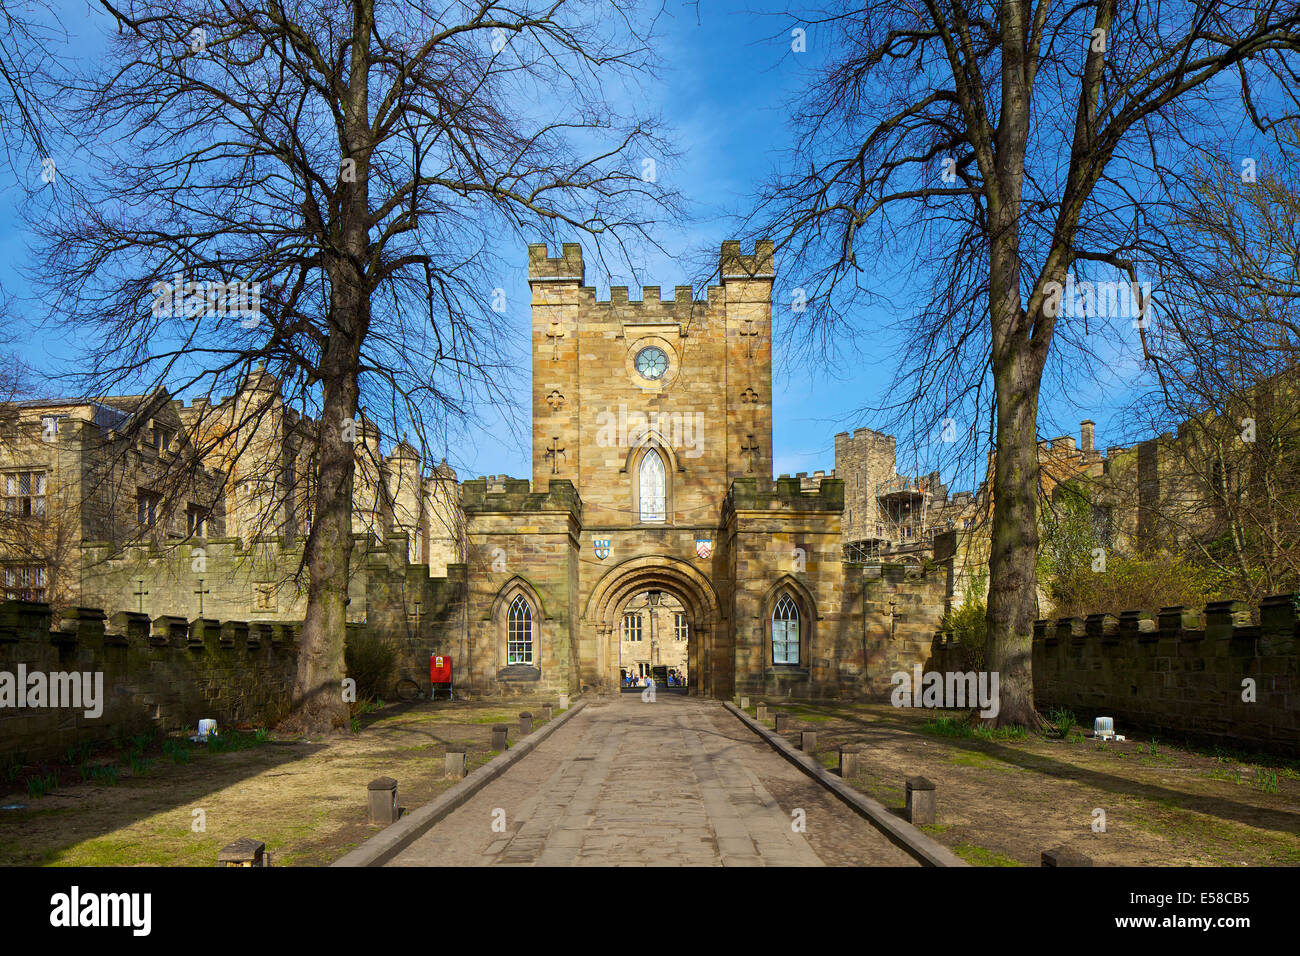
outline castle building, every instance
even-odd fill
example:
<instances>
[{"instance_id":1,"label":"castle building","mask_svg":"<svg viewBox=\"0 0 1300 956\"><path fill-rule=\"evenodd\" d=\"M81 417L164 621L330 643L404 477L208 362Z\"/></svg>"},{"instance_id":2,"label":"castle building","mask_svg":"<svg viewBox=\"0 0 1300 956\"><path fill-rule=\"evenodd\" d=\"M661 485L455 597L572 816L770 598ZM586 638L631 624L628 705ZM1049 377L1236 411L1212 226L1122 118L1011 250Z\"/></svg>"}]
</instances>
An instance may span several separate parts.
<instances>
[{"instance_id":1,"label":"castle building","mask_svg":"<svg viewBox=\"0 0 1300 956\"><path fill-rule=\"evenodd\" d=\"M138 610L192 618L199 609L196 594L209 595L204 610L242 619L302 620L306 591L294 582L313 515L315 422L286 407L275 379L260 368L250 371L235 394L215 404L199 399L188 405L160 390L148 395L111 396L95 400L41 400L0 404L0 486L6 497L0 512L0 581L5 599ZM386 552L389 538L401 538L405 561L427 565L427 575L445 575L448 565L462 559L456 474L444 462L424 476L416 451L405 441L381 456L378 429L362 417L357 428L357 474L354 486L354 530L363 554L372 546ZM253 544L264 552L256 569L250 552ZM364 602L352 615L364 621Z\"/></svg>"},{"instance_id":2,"label":"castle building","mask_svg":"<svg viewBox=\"0 0 1300 956\"><path fill-rule=\"evenodd\" d=\"M839 685L841 663L853 666L834 646L852 629L844 615L845 578L840 559L841 483L832 479L805 493L797 480L772 480L771 335L772 245L760 242L751 256L732 241L722 245L719 282L698 302L689 287L677 287L671 300L647 286L635 302L624 287L612 287L609 301L599 301L586 279L580 246L566 244L556 258L542 245L529 246L533 349L532 480L467 481L462 485L467 547L467 630L464 656L473 684L520 692L536 686L613 690L629 667L657 666L628 648L629 615L659 594L673 607L673 645L685 644L684 665L696 692L726 697L738 690Z\"/></svg>"},{"instance_id":3,"label":"castle building","mask_svg":"<svg viewBox=\"0 0 1300 956\"><path fill-rule=\"evenodd\" d=\"M665 299L657 287L644 288L638 301L617 285L604 302L587 283L581 248L567 243L554 258L542 244L528 247L532 318L532 478L496 476L459 482L445 463L427 471L405 440L383 455L377 428L359 419L348 624L392 644L398 652L394 677L426 682L429 654L451 656L457 688L492 695L616 690L626 675L684 674L693 693L727 698L737 692L848 697L887 693L890 673L927 660L946 597L944 574L846 562L843 547L844 482L833 476L772 478L771 298L775 267L771 242L759 242L751 255L730 241L721 248L719 279L698 301L687 286ZM152 618L160 634L206 635L215 625L293 628L305 613L302 548L311 526L317 423L287 407L276 379L260 367L249 371L233 397L187 404L163 392L78 406L55 443L33 446L39 409L20 411L25 442L6 445L3 472L14 477L16 509L37 510L36 489L66 488L71 499L89 500L80 478L93 445L110 489L96 511L113 511L73 532L80 559L58 604ZM14 598L54 599L29 585L15 572ZM58 479L34 480L38 460L58 464Z\"/></svg>"}]
</instances>

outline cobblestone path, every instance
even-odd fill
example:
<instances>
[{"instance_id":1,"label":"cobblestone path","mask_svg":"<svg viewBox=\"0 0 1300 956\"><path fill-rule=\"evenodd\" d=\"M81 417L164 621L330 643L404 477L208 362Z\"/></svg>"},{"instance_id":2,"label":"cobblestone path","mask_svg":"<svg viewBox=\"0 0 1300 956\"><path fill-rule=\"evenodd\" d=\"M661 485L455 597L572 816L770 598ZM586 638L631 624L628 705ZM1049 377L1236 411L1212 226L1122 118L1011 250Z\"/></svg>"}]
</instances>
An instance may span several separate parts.
<instances>
[{"instance_id":1,"label":"cobblestone path","mask_svg":"<svg viewBox=\"0 0 1300 956\"><path fill-rule=\"evenodd\" d=\"M716 702L660 694L654 703L643 702L637 693L596 699L528 755L401 853L389 866L567 865L735 866L916 865L870 825L770 749ZM792 824L802 818L802 833Z\"/></svg>"}]
</instances>

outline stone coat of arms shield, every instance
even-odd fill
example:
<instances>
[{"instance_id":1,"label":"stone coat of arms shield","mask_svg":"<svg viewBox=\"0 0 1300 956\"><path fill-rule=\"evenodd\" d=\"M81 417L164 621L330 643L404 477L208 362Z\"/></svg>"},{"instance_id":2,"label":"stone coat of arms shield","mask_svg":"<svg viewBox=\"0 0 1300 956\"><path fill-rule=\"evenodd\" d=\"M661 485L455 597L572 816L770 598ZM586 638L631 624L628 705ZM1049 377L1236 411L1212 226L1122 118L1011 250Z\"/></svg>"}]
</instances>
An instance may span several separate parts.
<instances>
[{"instance_id":1,"label":"stone coat of arms shield","mask_svg":"<svg viewBox=\"0 0 1300 956\"><path fill-rule=\"evenodd\" d=\"M610 545L612 540L608 539L593 539L594 552L599 559L603 560L609 557L611 550Z\"/></svg>"},{"instance_id":2,"label":"stone coat of arms shield","mask_svg":"<svg viewBox=\"0 0 1300 956\"><path fill-rule=\"evenodd\" d=\"M697 538L696 543L696 551L699 558L706 559L711 555L712 542L712 538Z\"/></svg>"}]
</instances>

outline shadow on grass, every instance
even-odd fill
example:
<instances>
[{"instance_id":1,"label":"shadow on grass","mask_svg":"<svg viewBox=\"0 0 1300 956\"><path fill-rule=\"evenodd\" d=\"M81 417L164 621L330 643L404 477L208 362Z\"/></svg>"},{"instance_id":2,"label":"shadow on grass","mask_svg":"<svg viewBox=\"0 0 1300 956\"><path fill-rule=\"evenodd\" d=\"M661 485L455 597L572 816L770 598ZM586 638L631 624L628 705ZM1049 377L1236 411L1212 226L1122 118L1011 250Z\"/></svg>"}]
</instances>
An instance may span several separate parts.
<instances>
[{"instance_id":1,"label":"shadow on grass","mask_svg":"<svg viewBox=\"0 0 1300 956\"><path fill-rule=\"evenodd\" d=\"M882 709L869 711L872 717L825 702L785 702L786 709L807 709L834 714L838 719L891 742L921 740L983 755L1010 765L1065 781L1084 783L1113 794L1139 798L1205 814L1249 826L1295 836L1300 830L1300 818L1295 814L1235 801L1211 795L1190 793L1155 784L1138 782L1122 776L1080 766L1042 754L1026 752L1000 742L969 737L931 736L919 729L924 721L936 716L962 716L965 712L932 709L908 719L886 704L855 705Z\"/></svg>"},{"instance_id":2,"label":"shadow on grass","mask_svg":"<svg viewBox=\"0 0 1300 956\"><path fill-rule=\"evenodd\" d=\"M263 742L246 748L215 753L204 752L201 745L191 745L189 761L177 764L164 755L149 752L150 766L145 775L135 775L124 769L116 785L76 782L59 786L44 797L30 798L22 789L0 798L0 804L25 803L25 809L0 811L0 865L39 865L55 863L73 847L95 841L147 819L188 807L221 804L211 796L259 776L294 776L293 766L324 751L331 740L348 739L350 732L335 737ZM358 717L367 745L363 752L345 753L329 763L330 772L348 773L391 755L409 760L412 751L429 750L431 779L441 780L434 770L439 751L465 750L472 770L487 759L490 727L472 721L472 713L445 712L446 702L417 701L384 708ZM155 862L146 843L130 836L122 841L121 862ZM325 813L338 802L332 797L309 809ZM366 826L344 827L362 837L370 835ZM312 816L299 804L292 808L292 816ZM534 729L545 723L537 707ZM50 823L59 822L63 830L52 835ZM404 787L403 804L415 795ZM61 767L65 779L76 771ZM358 799L358 816L364 814L364 805ZM512 724L512 739L516 738L518 723ZM90 762L105 760L102 751Z\"/></svg>"}]
</instances>

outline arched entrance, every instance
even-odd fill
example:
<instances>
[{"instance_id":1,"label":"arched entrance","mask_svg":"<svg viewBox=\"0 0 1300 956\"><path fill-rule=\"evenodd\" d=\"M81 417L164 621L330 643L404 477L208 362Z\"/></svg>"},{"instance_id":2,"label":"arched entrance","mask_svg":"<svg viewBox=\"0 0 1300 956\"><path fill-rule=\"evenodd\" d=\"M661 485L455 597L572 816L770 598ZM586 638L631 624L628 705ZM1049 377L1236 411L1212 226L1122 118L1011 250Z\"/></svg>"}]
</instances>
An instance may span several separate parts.
<instances>
[{"instance_id":1,"label":"arched entrance","mask_svg":"<svg viewBox=\"0 0 1300 956\"><path fill-rule=\"evenodd\" d=\"M692 629L689 613L672 592L661 590L649 590L634 593L614 615L619 622L617 646L619 650L618 672L621 688L625 694L645 685L651 678L659 690L665 693L685 693L691 682L689 651Z\"/></svg>"},{"instance_id":2,"label":"arched entrance","mask_svg":"<svg viewBox=\"0 0 1300 956\"><path fill-rule=\"evenodd\" d=\"M687 642L687 667L690 694L730 697L733 674L726 623L722 618L717 594L708 578L688 562L666 556L643 556L630 559L609 569L592 590L585 606L582 625L594 638L597 654L593 669L597 684L603 692L618 690L624 613L640 596L656 592L669 596L680 605L689 634Z\"/></svg>"}]
</instances>

